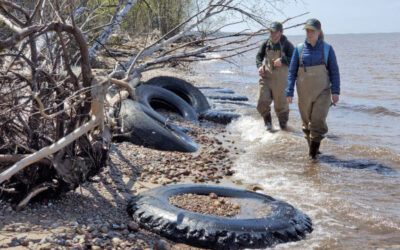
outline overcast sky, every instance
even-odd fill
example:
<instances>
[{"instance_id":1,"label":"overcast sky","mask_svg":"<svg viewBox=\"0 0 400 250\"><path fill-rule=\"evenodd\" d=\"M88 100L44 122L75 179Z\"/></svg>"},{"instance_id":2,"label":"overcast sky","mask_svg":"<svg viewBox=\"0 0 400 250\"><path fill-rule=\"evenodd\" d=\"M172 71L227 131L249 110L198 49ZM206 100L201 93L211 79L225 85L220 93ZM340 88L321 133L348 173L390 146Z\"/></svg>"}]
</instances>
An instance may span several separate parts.
<instances>
[{"instance_id":1,"label":"overcast sky","mask_svg":"<svg viewBox=\"0 0 400 250\"><path fill-rule=\"evenodd\" d=\"M326 34L361 33L375 33L400 32L400 0L297 0L281 6L285 15L279 14L271 18L282 21L289 17L294 16L306 12L311 12L307 15L293 20L286 25L296 24L304 21L309 18L314 17L320 20L322 24L322 28ZM286 34L293 35L304 34L302 27L298 27L285 31ZM235 31L246 26L244 24L233 28Z\"/></svg>"}]
</instances>

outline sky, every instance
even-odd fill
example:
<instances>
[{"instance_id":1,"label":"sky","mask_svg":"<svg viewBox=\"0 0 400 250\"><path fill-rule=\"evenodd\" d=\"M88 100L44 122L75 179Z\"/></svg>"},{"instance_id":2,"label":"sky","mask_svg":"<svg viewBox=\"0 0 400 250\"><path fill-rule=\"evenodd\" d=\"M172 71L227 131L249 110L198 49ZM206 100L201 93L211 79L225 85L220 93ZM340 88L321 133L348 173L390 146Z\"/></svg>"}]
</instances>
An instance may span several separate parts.
<instances>
[{"instance_id":1,"label":"sky","mask_svg":"<svg viewBox=\"0 0 400 250\"><path fill-rule=\"evenodd\" d=\"M282 21L288 17L292 17L307 12L311 13L290 21L286 25L288 26L302 22L309 18L316 18L320 20L322 24L322 28L325 34L369 33L377 33L400 32L400 0L296 0L290 0L286 3L280 5L280 9L284 14L277 14L270 19ZM301 27L286 30L284 34L295 35L305 34ZM232 31L247 27L244 23L233 28Z\"/></svg>"}]
</instances>

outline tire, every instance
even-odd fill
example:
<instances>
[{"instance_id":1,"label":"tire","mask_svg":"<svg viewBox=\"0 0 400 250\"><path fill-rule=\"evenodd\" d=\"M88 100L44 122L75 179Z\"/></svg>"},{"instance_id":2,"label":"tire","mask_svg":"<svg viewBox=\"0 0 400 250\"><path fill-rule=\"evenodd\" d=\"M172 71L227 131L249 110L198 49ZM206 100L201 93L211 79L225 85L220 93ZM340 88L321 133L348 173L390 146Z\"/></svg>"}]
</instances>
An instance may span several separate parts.
<instances>
[{"instance_id":1,"label":"tire","mask_svg":"<svg viewBox=\"0 0 400 250\"><path fill-rule=\"evenodd\" d=\"M222 95L224 96L218 95L207 95L207 98L211 99L222 100L239 101L246 101L250 100L245 96L239 95Z\"/></svg>"},{"instance_id":2,"label":"tire","mask_svg":"<svg viewBox=\"0 0 400 250\"><path fill-rule=\"evenodd\" d=\"M135 89L135 94L138 102L142 103L145 106L149 108L154 110L153 107L160 107L168 109L176 112L182 115L185 120L194 121L198 121L198 116L196 111L190 105L177 95L170 91L160 87L148 85L141 85Z\"/></svg>"},{"instance_id":3,"label":"tire","mask_svg":"<svg viewBox=\"0 0 400 250\"><path fill-rule=\"evenodd\" d=\"M155 77L144 83L146 84L158 86L167 89L172 92L173 92L179 96L183 99L196 110L199 114L209 109L210 106L206 98L201 91L190 83L184 80L178 78L165 76L161 76L159 77Z\"/></svg>"},{"instance_id":4,"label":"tire","mask_svg":"<svg viewBox=\"0 0 400 250\"><path fill-rule=\"evenodd\" d=\"M289 204L283 201L277 200L269 196L249 191L227 187L206 185L173 185L156 188L142 193L130 200L128 206L128 212L137 223L142 227L146 229L178 242L183 242L195 246L217 249L262 248L275 245L275 244L299 240L304 238L306 234L312 231L312 224L310 218ZM219 196L239 198L248 198L257 199L270 205L272 209L272 213L266 217L254 219L238 219L206 215L185 210L172 205L168 202L168 197L184 193L192 193L202 195L207 195L212 192Z\"/></svg>"},{"instance_id":5,"label":"tire","mask_svg":"<svg viewBox=\"0 0 400 250\"><path fill-rule=\"evenodd\" d=\"M211 92L211 93L215 92L216 93L231 94L235 94L236 93L232 90L224 88L218 87L198 87L198 89L202 89L204 91Z\"/></svg>"},{"instance_id":6,"label":"tire","mask_svg":"<svg viewBox=\"0 0 400 250\"><path fill-rule=\"evenodd\" d=\"M174 125L166 123L166 119L161 115L137 102L128 99L122 102L118 121L122 134L131 132L129 136L123 136L113 137L117 141L129 141L135 144L157 149L169 151L194 152L198 150L196 143L192 141L190 137L189 137Z\"/></svg>"},{"instance_id":7,"label":"tire","mask_svg":"<svg viewBox=\"0 0 400 250\"><path fill-rule=\"evenodd\" d=\"M221 104L228 104L232 105L245 106L253 108L257 107L256 106L256 105L248 103L236 101L226 101L223 100L219 101L214 101L214 103Z\"/></svg>"},{"instance_id":8,"label":"tire","mask_svg":"<svg viewBox=\"0 0 400 250\"><path fill-rule=\"evenodd\" d=\"M230 123L231 121L240 117L240 114L234 113L224 112L216 110L208 110L200 115L200 119L202 119L214 122L216 123L225 124L225 125Z\"/></svg>"}]
</instances>

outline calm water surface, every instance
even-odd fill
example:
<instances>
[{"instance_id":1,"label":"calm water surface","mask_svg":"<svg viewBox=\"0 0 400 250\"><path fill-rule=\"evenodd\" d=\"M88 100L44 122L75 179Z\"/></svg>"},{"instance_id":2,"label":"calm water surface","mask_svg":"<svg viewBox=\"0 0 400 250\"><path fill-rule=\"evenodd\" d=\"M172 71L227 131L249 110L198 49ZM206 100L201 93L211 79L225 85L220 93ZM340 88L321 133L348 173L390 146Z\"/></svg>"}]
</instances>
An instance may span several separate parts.
<instances>
[{"instance_id":1,"label":"calm water surface","mask_svg":"<svg viewBox=\"0 0 400 250\"><path fill-rule=\"evenodd\" d=\"M242 117L227 127L235 141L246 151L236 159L234 168L237 172L234 178L249 184L257 183L263 186L265 194L287 201L311 216L315 229L304 241L277 245L276 249L360 249L382 247L400 247L400 58L400 33L385 34L326 35L326 41L334 47L337 56L341 75L342 89L340 104L331 108L328 118L328 138L323 141L321 147L323 154L317 163L310 162L307 157L307 146L301 131L301 124L297 104L291 104L289 132L267 133L264 129L262 120L255 108L234 106ZM256 104L258 75L255 63L256 50L233 59L235 64L217 61L200 62L197 66L197 71L209 77L203 86L217 86L233 90L237 93L248 96L251 104ZM304 37L298 36L288 38L295 44L303 41ZM273 113L273 125L278 128L276 117ZM255 40L263 40L260 36ZM220 105L215 108L225 108Z\"/></svg>"}]
</instances>

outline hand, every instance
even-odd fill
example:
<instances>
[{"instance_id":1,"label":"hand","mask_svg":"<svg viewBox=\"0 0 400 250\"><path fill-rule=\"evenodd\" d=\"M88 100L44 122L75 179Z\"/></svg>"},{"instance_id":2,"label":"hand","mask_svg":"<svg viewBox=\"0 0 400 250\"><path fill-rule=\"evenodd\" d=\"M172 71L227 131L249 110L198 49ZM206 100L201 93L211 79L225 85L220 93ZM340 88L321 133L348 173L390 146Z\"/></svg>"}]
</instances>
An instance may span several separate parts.
<instances>
[{"instance_id":1,"label":"hand","mask_svg":"<svg viewBox=\"0 0 400 250\"><path fill-rule=\"evenodd\" d=\"M293 97L289 96L287 98L286 96L287 99L287 101L290 105L293 101Z\"/></svg>"},{"instance_id":2,"label":"hand","mask_svg":"<svg viewBox=\"0 0 400 250\"><path fill-rule=\"evenodd\" d=\"M259 75L259 76L263 77L265 73L264 66L262 66L258 69Z\"/></svg>"},{"instance_id":3,"label":"hand","mask_svg":"<svg viewBox=\"0 0 400 250\"><path fill-rule=\"evenodd\" d=\"M276 58L278 59L275 59L273 63L274 63L274 67L281 67L282 65L281 58Z\"/></svg>"},{"instance_id":4,"label":"hand","mask_svg":"<svg viewBox=\"0 0 400 250\"><path fill-rule=\"evenodd\" d=\"M335 104L339 101L339 95L337 94L333 94L332 97L332 103Z\"/></svg>"}]
</instances>

